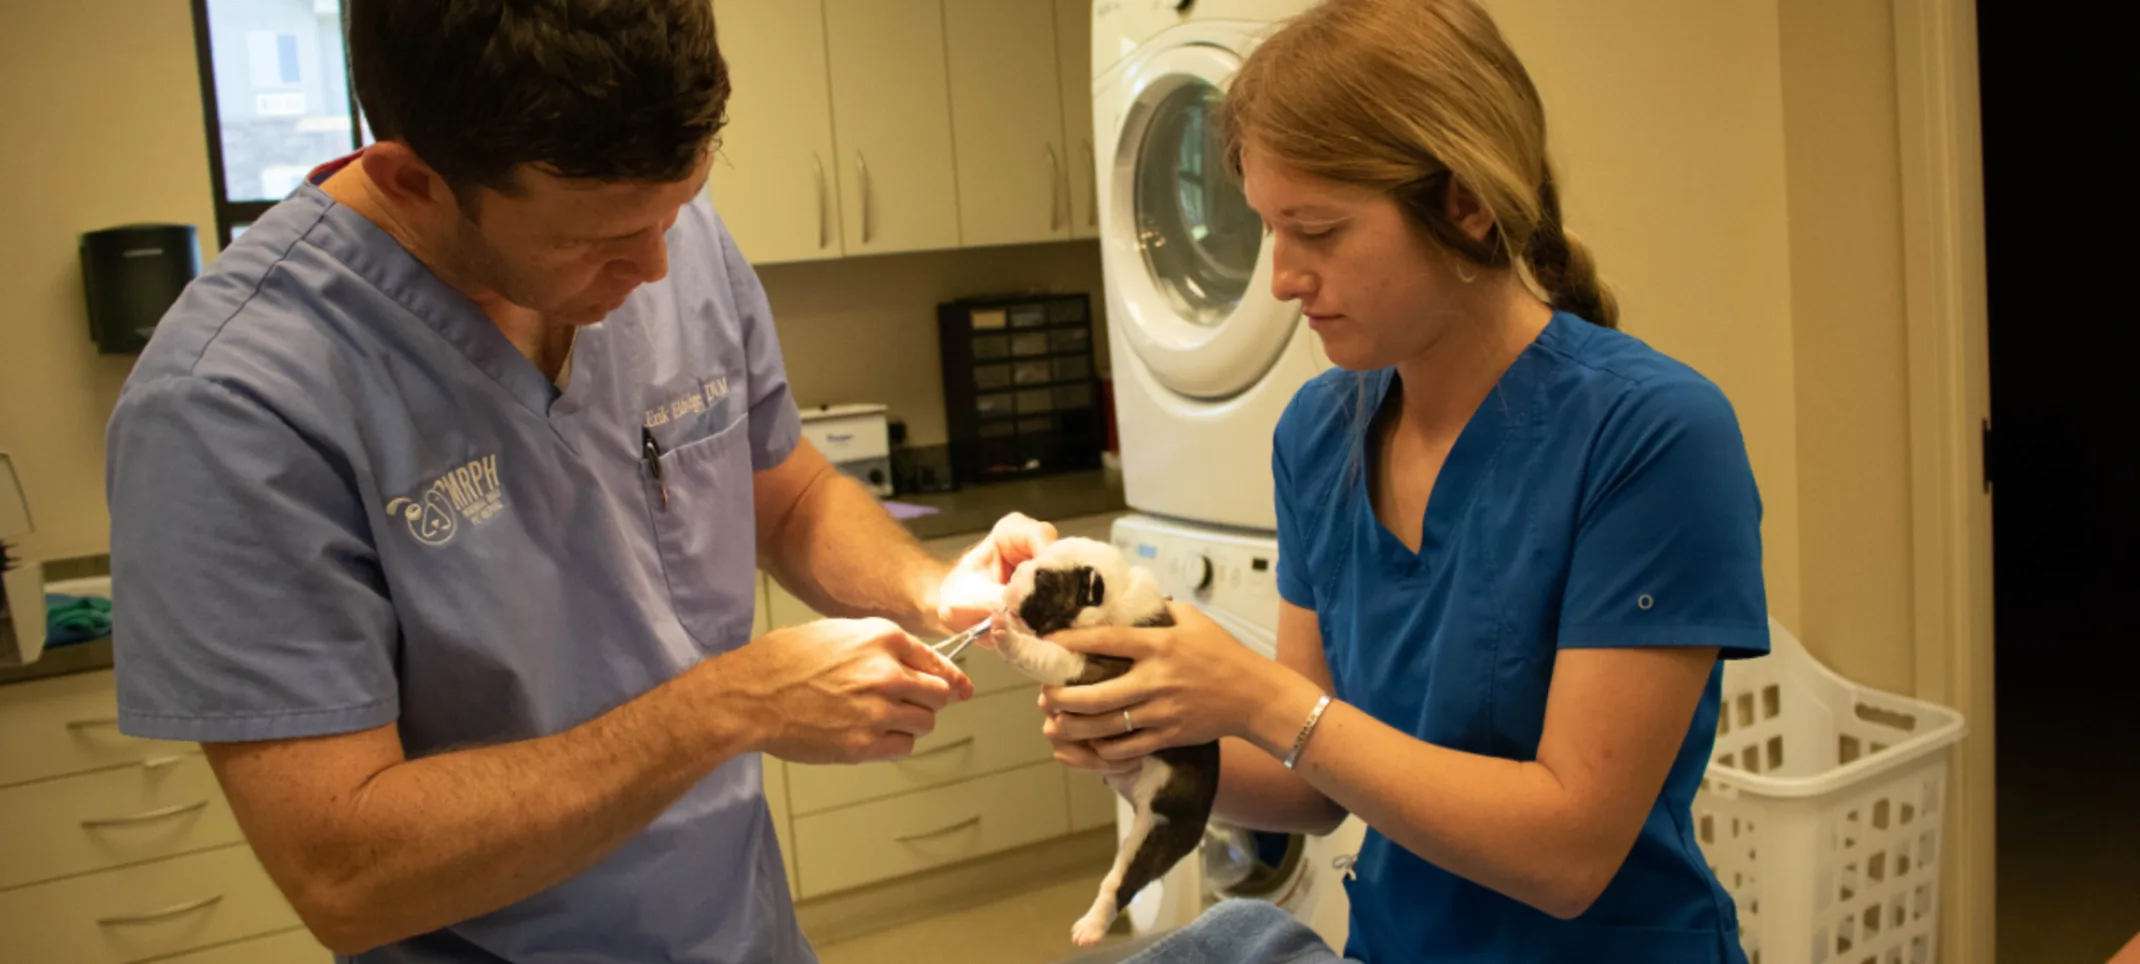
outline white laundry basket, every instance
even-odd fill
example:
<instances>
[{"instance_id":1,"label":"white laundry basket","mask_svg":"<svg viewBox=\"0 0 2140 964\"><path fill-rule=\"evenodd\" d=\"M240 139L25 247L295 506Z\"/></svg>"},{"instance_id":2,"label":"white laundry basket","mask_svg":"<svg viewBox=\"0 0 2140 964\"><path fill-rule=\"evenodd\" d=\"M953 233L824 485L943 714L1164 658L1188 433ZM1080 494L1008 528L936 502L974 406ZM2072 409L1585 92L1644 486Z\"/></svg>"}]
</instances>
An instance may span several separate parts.
<instances>
[{"instance_id":1,"label":"white laundry basket","mask_svg":"<svg viewBox=\"0 0 2140 964\"><path fill-rule=\"evenodd\" d=\"M1772 620L1770 656L1726 663L1714 756L1692 806L1695 834L1712 868L1737 904L1742 943L1752 964L1932 964L1936 960L1943 815L1948 771L1948 748L1964 734L1964 721L1954 710L1853 684L1818 663L1787 630Z\"/></svg>"}]
</instances>

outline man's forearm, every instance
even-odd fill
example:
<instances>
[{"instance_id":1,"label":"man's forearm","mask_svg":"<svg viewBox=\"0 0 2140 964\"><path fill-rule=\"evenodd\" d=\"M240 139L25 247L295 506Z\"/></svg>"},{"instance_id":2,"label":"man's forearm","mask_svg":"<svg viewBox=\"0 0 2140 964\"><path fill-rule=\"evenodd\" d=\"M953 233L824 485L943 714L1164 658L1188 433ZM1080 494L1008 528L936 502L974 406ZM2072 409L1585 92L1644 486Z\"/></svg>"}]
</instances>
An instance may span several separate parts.
<instances>
[{"instance_id":1,"label":"man's forearm","mask_svg":"<svg viewBox=\"0 0 2140 964\"><path fill-rule=\"evenodd\" d=\"M937 589L950 567L934 559L861 485L829 469L807 489L768 546L765 563L782 585L813 609L827 616L844 618L879 617L890 619L911 633L928 635L942 632L935 609Z\"/></svg>"},{"instance_id":2,"label":"man's forearm","mask_svg":"<svg viewBox=\"0 0 2140 964\"><path fill-rule=\"evenodd\" d=\"M353 953L427 932L501 908L553 886L591 866L633 836L718 765L749 749L756 738L746 715L704 689L714 674L688 673L606 714L560 735L441 754L390 765L358 788L337 812L312 825L293 862L297 879L280 881L317 936L341 953Z\"/></svg>"}]
</instances>

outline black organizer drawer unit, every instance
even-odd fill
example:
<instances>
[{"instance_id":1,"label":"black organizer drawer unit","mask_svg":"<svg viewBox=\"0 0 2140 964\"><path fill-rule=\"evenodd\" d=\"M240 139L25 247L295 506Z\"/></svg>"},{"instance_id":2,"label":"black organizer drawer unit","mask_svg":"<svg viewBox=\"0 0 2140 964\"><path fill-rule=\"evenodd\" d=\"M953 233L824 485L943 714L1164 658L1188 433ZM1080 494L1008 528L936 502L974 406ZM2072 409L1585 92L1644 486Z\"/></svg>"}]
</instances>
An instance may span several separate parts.
<instances>
[{"instance_id":1,"label":"black organizer drawer unit","mask_svg":"<svg viewBox=\"0 0 2140 964\"><path fill-rule=\"evenodd\" d=\"M939 304L939 335L952 469L960 484L1097 468L1106 437L1098 407L1099 393L1090 297L1081 293L973 298Z\"/></svg>"}]
</instances>

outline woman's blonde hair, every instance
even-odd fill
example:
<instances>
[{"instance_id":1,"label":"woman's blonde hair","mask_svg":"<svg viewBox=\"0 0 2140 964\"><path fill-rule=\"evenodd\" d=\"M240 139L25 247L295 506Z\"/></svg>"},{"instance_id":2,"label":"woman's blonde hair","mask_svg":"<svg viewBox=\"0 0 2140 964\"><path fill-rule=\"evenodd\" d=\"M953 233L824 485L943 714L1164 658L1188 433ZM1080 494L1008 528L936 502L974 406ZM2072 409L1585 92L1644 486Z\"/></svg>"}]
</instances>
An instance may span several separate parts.
<instances>
[{"instance_id":1,"label":"woman's blonde hair","mask_svg":"<svg viewBox=\"0 0 2140 964\"><path fill-rule=\"evenodd\" d=\"M1374 189L1392 197L1437 246L1470 263L1494 269L1514 269L1553 306L1605 327L1617 326L1617 303L1598 279L1590 252L1566 232L1546 145L1544 108L1532 81L1488 14L1472 0L1329 0L1285 24L1252 53L1231 83L1225 109L1226 160L1237 178L1246 146L1308 175ZM1446 217L1445 198L1453 179L1471 189L1495 218L1484 240L1474 239Z\"/></svg>"}]
</instances>

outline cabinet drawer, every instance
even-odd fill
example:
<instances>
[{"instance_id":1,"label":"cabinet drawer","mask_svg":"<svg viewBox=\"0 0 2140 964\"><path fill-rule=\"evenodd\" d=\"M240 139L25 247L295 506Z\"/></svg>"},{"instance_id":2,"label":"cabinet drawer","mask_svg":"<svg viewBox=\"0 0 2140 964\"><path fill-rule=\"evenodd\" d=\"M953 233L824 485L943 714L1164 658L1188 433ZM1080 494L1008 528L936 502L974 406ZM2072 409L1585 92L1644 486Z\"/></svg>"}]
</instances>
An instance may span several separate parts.
<instances>
[{"instance_id":1,"label":"cabinet drawer","mask_svg":"<svg viewBox=\"0 0 2140 964\"><path fill-rule=\"evenodd\" d=\"M1067 833L1068 822L1062 770L1051 761L979 779L796 819L796 831L802 895L813 897L1023 846Z\"/></svg>"},{"instance_id":2,"label":"cabinet drawer","mask_svg":"<svg viewBox=\"0 0 2140 964\"><path fill-rule=\"evenodd\" d=\"M9 829L0 839L0 889L242 842L242 834L205 758L195 753L154 758L137 765L0 789L0 825Z\"/></svg>"},{"instance_id":3,"label":"cabinet drawer","mask_svg":"<svg viewBox=\"0 0 2140 964\"><path fill-rule=\"evenodd\" d=\"M937 716L937 729L917 743L915 753L906 759L855 766L789 765L788 770L790 802L798 816L956 782L1052 758L1051 747L1041 732L1042 718L1035 704L1034 688L1006 692L949 707Z\"/></svg>"},{"instance_id":4,"label":"cabinet drawer","mask_svg":"<svg viewBox=\"0 0 2140 964\"><path fill-rule=\"evenodd\" d=\"M333 964L334 954L314 940L307 930L299 928L159 960L156 964Z\"/></svg>"},{"instance_id":5,"label":"cabinet drawer","mask_svg":"<svg viewBox=\"0 0 2140 964\"><path fill-rule=\"evenodd\" d=\"M0 687L0 786L126 764L185 748L168 742L137 739L120 735L116 725L116 690L112 671L79 674Z\"/></svg>"},{"instance_id":6,"label":"cabinet drawer","mask_svg":"<svg viewBox=\"0 0 2140 964\"><path fill-rule=\"evenodd\" d=\"M0 893L0 930L16 960L81 964L122 964L284 930L301 923L247 847L242 845Z\"/></svg>"}]
</instances>

